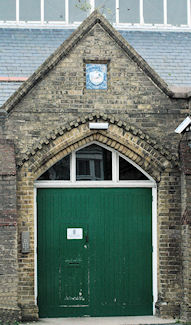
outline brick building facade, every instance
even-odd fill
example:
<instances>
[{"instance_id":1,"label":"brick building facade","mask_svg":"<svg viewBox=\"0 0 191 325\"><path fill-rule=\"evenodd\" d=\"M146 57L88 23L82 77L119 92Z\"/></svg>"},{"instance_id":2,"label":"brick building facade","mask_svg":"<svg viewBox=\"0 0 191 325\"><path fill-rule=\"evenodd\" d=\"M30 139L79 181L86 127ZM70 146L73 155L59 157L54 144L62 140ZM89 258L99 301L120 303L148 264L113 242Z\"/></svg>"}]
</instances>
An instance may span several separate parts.
<instances>
[{"instance_id":1,"label":"brick building facade","mask_svg":"<svg viewBox=\"0 0 191 325\"><path fill-rule=\"evenodd\" d=\"M153 262L156 300L153 312L163 317L172 317L190 320L191 306L190 275L191 251L190 247L191 177L191 150L186 132L180 135L174 132L177 126L191 113L190 94L182 91L174 92L147 63L108 22L105 18L95 11L80 26L39 68L7 101L0 109L0 187L1 191L0 210L0 246L1 250L0 273L0 318L5 319L38 319L38 304L36 297L37 274L35 261L37 228L35 222L36 200L33 189L38 187L36 181L42 174L61 159L84 146L95 142L110 148L128 159L153 179L153 187L157 192L152 210L157 217L157 227L153 229L153 236L156 240L155 255ZM107 89L86 89L86 64L107 64ZM21 234L26 230L30 235L30 251L22 254L21 243ZM108 123L108 129L91 129L88 124L92 122Z\"/></svg>"}]
</instances>

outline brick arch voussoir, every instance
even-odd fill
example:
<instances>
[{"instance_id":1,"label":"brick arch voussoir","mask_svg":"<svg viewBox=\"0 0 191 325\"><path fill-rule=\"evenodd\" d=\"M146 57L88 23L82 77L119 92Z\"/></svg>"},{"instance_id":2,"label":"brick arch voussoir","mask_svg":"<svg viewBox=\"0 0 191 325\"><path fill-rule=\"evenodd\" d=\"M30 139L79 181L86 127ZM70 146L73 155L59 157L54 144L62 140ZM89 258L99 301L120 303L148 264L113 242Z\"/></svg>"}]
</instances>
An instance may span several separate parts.
<instances>
[{"instance_id":1,"label":"brick arch voussoir","mask_svg":"<svg viewBox=\"0 0 191 325\"><path fill-rule=\"evenodd\" d=\"M175 159L173 160L171 155L164 148L160 148L155 141L151 139L140 130L128 126L123 122L112 117L106 118L97 114L96 116L90 116L85 118L80 121L72 122L67 126L55 131L50 137L42 140L28 153L26 155L20 164L20 166L25 165L27 162L28 167L33 174L33 178L36 179L44 172L58 161L75 150L93 141L97 141L106 145L116 150L129 158L138 165L157 181L160 179L160 174L165 168L172 167ZM109 126L108 130L90 130L88 122L93 120L96 121L109 121Z\"/></svg>"}]
</instances>

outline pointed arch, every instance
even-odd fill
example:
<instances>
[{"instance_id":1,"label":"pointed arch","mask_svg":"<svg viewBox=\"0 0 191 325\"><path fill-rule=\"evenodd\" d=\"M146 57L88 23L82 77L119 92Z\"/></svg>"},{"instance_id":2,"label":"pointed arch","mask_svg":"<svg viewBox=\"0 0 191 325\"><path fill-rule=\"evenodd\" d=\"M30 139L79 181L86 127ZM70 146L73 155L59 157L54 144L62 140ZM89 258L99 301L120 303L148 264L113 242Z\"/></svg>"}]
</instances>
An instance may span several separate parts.
<instances>
[{"instance_id":1,"label":"pointed arch","mask_svg":"<svg viewBox=\"0 0 191 325\"><path fill-rule=\"evenodd\" d=\"M126 185L127 181L132 182L130 183L139 181L139 185L141 184L147 186L155 184L155 180L139 166L128 157L125 156L114 149L102 143L95 141L93 141L78 148L71 153L65 156L50 167L43 173L39 176L35 185L40 186L41 182L45 182L45 186L47 181L51 181L49 185L53 184L52 181L61 182L53 185L64 185L61 183L76 185L79 180L88 181L87 186L88 186L89 181L101 181L100 186L103 185L102 181L108 181L113 183L124 182L124 180Z\"/></svg>"},{"instance_id":2,"label":"pointed arch","mask_svg":"<svg viewBox=\"0 0 191 325\"><path fill-rule=\"evenodd\" d=\"M176 163L176 158L172 156L168 150L157 145L156 141L152 139L141 131L132 126L129 126L124 122L111 116L106 116L98 114L87 116L72 122L56 130L44 139L43 139L32 148L32 150L28 151L19 163L19 167L27 163L29 168L34 172L34 179L37 179L40 175L65 156L69 154L73 151L93 141L96 141L114 149L126 157L130 158L135 163L148 173L152 178L159 182L160 178L160 174L164 169L172 167ZM108 121L110 127L106 130L89 130L89 121L102 121Z\"/></svg>"},{"instance_id":3,"label":"pointed arch","mask_svg":"<svg viewBox=\"0 0 191 325\"><path fill-rule=\"evenodd\" d=\"M36 209L37 205L36 196L38 188L34 186L34 181L45 171L65 156L78 149L95 141L100 144L104 145L115 150L124 157L128 157L131 161L141 168L157 182L159 182L156 187L151 189L154 197L152 206L153 214L153 260L153 287L154 305L157 300L157 213L159 217L159 228L163 214L166 208L166 204L164 198L164 182L169 176L171 171L175 172L178 176L176 157L172 156L170 150L163 148L158 145L156 140L151 138L146 134L132 125L129 125L124 121L109 115L94 114L81 117L55 130L45 138L41 139L27 152L23 155L21 160L17 164L18 169L17 184L17 190L19 222L19 227L24 227L21 225L27 221L32 230L31 235L31 245L32 249L30 257L35 271L36 267L35 257L37 232L36 221ZM89 130L89 121L100 122L108 121L109 125L108 130ZM32 291L34 289L34 299L36 299L36 288L33 282L37 283L37 275L35 275L34 281L30 283ZM174 214L174 200L172 200L171 209ZM178 200L177 192L171 195ZM157 189L158 187L158 197L159 203L157 209ZM166 192L171 189L168 184ZM177 179L173 181L176 187ZM159 282L161 276L159 273Z\"/></svg>"}]
</instances>

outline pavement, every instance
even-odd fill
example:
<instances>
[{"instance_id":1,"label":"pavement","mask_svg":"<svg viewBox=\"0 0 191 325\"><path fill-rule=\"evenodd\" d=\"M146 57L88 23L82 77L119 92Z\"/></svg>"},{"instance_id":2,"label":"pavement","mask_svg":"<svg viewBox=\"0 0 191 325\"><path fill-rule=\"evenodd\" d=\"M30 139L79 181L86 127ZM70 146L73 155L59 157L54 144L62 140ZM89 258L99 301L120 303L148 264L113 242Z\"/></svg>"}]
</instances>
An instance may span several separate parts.
<instances>
[{"instance_id":1,"label":"pavement","mask_svg":"<svg viewBox=\"0 0 191 325\"><path fill-rule=\"evenodd\" d=\"M161 325L165 324L167 325L171 325L176 323L176 319L164 319L154 316L134 316L132 317L128 316L126 317L94 317L62 318L43 318L36 322L31 322L19 323L22 325L152 325ZM181 325L180 322L179 325Z\"/></svg>"}]
</instances>

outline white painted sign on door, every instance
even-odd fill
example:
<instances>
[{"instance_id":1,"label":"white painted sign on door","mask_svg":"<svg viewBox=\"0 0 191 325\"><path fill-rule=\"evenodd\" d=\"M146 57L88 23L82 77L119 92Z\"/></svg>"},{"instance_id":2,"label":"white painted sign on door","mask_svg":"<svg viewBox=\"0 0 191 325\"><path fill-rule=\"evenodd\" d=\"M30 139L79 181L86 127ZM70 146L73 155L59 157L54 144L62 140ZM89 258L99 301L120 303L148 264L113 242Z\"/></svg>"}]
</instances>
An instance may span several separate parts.
<instances>
[{"instance_id":1,"label":"white painted sign on door","mask_svg":"<svg viewBox=\"0 0 191 325\"><path fill-rule=\"evenodd\" d=\"M83 239L83 229L81 228L67 228L67 239Z\"/></svg>"}]
</instances>

